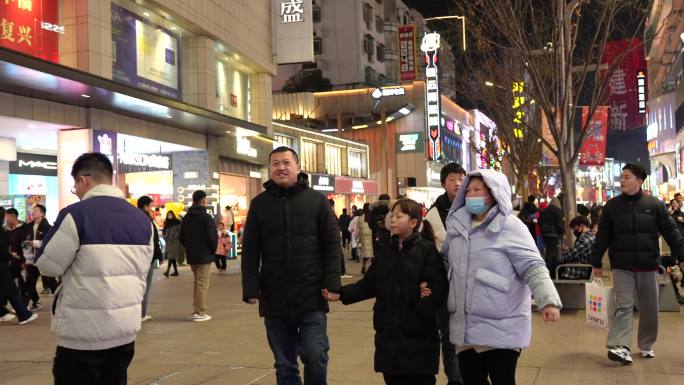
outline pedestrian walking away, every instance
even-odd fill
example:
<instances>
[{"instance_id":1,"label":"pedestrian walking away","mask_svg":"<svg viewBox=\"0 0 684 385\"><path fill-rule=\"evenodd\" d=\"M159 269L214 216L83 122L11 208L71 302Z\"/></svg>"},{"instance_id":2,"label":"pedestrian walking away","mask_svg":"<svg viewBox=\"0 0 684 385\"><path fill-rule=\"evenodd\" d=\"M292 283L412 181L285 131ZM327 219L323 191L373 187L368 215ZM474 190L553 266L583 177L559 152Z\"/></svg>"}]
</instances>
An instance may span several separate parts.
<instances>
[{"instance_id":1,"label":"pedestrian walking away","mask_svg":"<svg viewBox=\"0 0 684 385\"><path fill-rule=\"evenodd\" d=\"M194 275L193 296L193 305L192 322L202 322L210 320L211 316L207 314L207 301L211 277L210 273L211 267L215 260L215 253L218 244L217 227L215 221L207 211L207 196L205 191L197 190L192 194L193 204L181 222L180 235L180 240L186 251L187 260Z\"/></svg>"},{"instance_id":2,"label":"pedestrian walking away","mask_svg":"<svg viewBox=\"0 0 684 385\"><path fill-rule=\"evenodd\" d=\"M560 247L565 231L563 220L563 214L560 203L559 198L553 196L548 207L542 210L539 214L539 223L541 235L545 246L545 262L550 272L554 273L560 257Z\"/></svg>"},{"instance_id":3,"label":"pedestrian walking away","mask_svg":"<svg viewBox=\"0 0 684 385\"><path fill-rule=\"evenodd\" d=\"M522 350L529 346L531 341L531 293L545 322L559 321L561 302L542 258L528 229L513 213L511 199L511 188L505 175L497 171L484 169L471 172L466 177L446 220L447 234L443 254L448 258L450 286L447 305L450 316L450 340L456 347L464 385L481 385L489 378L492 385L514 384L518 358Z\"/></svg>"},{"instance_id":4,"label":"pedestrian walking away","mask_svg":"<svg viewBox=\"0 0 684 385\"><path fill-rule=\"evenodd\" d=\"M145 322L153 318L147 312L147 307L152 284L154 270L163 257L159 240L158 231L153 216L152 203L153 201L151 197L147 196L141 196L137 202L137 207L149 218L153 225L154 247L154 252L152 261L146 277L146 288L141 308L141 321Z\"/></svg>"},{"instance_id":5,"label":"pedestrian walking away","mask_svg":"<svg viewBox=\"0 0 684 385\"><path fill-rule=\"evenodd\" d=\"M153 226L148 216L125 201L123 191L112 185L113 171L109 158L101 153L87 153L80 156L73 165L71 173L74 180L73 193L81 200L61 210L53 227L43 241L43 252L35 262L41 274L52 277L63 276L62 284L58 289L53 302L52 330L59 338L53 369L54 385L93 384L127 384L127 367L134 356L134 343L141 326L141 305L146 287L146 278L154 252Z\"/></svg>"},{"instance_id":6,"label":"pedestrian walking away","mask_svg":"<svg viewBox=\"0 0 684 385\"><path fill-rule=\"evenodd\" d=\"M374 306L375 352L374 367L376 372L382 373L386 384L434 385L439 367L440 344L437 314L445 302L448 284L444 263L434 244L434 234L429 222L423 222L421 205L410 199L400 199L392 207L390 225L393 236L390 242L379 249L380 253L363 278L354 284L344 286L339 296L324 289L322 295L330 301L340 300L346 305L372 298L377 298ZM422 227L422 234L417 230Z\"/></svg>"},{"instance_id":7,"label":"pedestrian walking away","mask_svg":"<svg viewBox=\"0 0 684 385\"><path fill-rule=\"evenodd\" d=\"M162 232L165 242L165 249L164 251L167 262L167 269L164 274L166 277L179 275L177 264L181 253L180 234L180 221L172 210L167 211L167 217L164 223L163 232ZM172 266L174 271L171 275L169 273Z\"/></svg>"},{"instance_id":8,"label":"pedestrian walking away","mask_svg":"<svg viewBox=\"0 0 684 385\"><path fill-rule=\"evenodd\" d=\"M297 153L289 147L278 147L269 154L270 180L264 184L265 191L252 200L246 220L242 248L242 274L243 300L250 304L259 304L260 317L264 317L267 339L275 360L277 385L302 384L297 358L301 359L304 366L304 385L327 385L328 350L327 321L328 304L320 292L324 289L331 293L339 293L340 283L342 251L338 222L326 197L308 186L308 175L301 172Z\"/></svg>"},{"instance_id":9,"label":"pedestrian walking away","mask_svg":"<svg viewBox=\"0 0 684 385\"><path fill-rule=\"evenodd\" d=\"M599 228L590 263L594 266L594 276L603 277L602 261L604 253L608 250L611 265L616 308L612 324L607 337L608 358L622 364L632 364L633 360L631 356L633 311L636 297L639 309L639 321L637 345L643 358L655 358L654 348L658 333L658 299L659 233L663 236L672 251L673 256L684 256L684 239L664 204L656 198L645 194L641 188L648 174L642 166L628 163L624 168L620 180L621 194L609 200L604 207L599 223Z\"/></svg>"}]
</instances>

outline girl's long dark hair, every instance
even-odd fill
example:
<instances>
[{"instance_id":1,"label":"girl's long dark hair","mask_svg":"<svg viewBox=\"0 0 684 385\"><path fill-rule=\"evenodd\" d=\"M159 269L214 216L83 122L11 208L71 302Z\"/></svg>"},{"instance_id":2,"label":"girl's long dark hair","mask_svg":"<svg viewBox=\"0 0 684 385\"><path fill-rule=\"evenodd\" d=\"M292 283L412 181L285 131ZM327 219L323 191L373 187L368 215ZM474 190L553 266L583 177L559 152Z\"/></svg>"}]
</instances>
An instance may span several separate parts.
<instances>
[{"instance_id":1,"label":"girl's long dark hair","mask_svg":"<svg viewBox=\"0 0 684 385\"><path fill-rule=\"evenodd\" d=\"M402 212L408 215L412 219L417 220L417 226L413 229L416 231L421 228L422 223L422 230L420 230L420 236L431 243L436 244L434 230L432 226L428 221L424 220L422 215L423 209L421 205L412 199L404 198L397 201L392 207L392 211L398 206Z\"/></svg>"},{"instance_id":2,"label":"girl's long dark hair","mask_svg":"<svg viewBox=\"0 0 684 385\"><path fill-rule=\"evenodd\" d=\"M175 213L171 210L169 210L166 214L167 217L164 222L164 228L175 225L180 223L179 219L176 217ZM169 212L172 216L172 218L170 219L168 218Z\"/></svg>"}]
</instances>

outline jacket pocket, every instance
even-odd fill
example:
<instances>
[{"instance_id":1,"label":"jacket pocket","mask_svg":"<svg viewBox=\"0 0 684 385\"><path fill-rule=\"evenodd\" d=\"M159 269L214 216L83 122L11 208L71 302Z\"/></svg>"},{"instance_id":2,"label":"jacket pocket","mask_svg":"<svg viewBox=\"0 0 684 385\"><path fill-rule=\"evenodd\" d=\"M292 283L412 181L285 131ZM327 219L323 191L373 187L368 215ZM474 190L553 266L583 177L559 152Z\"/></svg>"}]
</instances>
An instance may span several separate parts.
<instances>
[{"instance_id":1,"label":"jacket pocket","mask_svg":"<svg viewBox=\"0 0 684 385\"><path fill-rule=\"evenodd\" d=\"M480 268L476 270L473 288L468 299L468 312L474 315L490 319L500 319L505 318L510 311L512 307L517 307L512 302L510 290L511 288L511 279L485 269Z\"/></svg>"}]
</instances>

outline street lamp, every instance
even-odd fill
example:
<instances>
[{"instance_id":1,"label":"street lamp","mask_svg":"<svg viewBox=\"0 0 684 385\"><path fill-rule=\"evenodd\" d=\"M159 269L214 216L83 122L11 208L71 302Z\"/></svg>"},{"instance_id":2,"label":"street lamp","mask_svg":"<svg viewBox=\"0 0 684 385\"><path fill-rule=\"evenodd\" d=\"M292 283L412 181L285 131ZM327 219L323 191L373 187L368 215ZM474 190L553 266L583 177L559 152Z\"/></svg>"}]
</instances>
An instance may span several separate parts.
<instances>
[{"instance_id":1,"label":"street lamp","mask_svg":"<svg viewBox=\"0 0 684 385\"><path fill-rule=\"evenodd\" d=\"M462 37L463 51L466 51L466 17L464 16L439 16L441 17L436 17L428 18L424 19L424 23L427 23L429 21L438 20L459 19L461 20L462 24Z\"/></svg>"}]
</instances>

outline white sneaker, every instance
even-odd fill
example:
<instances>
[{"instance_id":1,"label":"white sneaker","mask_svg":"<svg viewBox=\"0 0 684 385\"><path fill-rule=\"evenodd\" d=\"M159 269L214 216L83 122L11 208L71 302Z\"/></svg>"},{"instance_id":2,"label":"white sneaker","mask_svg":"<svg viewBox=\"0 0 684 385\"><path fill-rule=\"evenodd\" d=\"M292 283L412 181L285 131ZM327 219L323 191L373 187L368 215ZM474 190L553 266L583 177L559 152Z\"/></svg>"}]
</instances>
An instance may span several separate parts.
<instances>
[{"instance_id":1,"label":"white sneaker","mask_svg":"<svg viewBox=\"0 0 684 385\"><path fill-rule=\"evenodd\" d=\"M201 319L203 317L199 315L200 314L194 313L192 315L192 319L193 321L197 319Z\"/></svg>"},{"instance_id":2,"label":"white sneaker","mask_svg":"<svg viewBox=\"0 0 684 385\"><path fill-rule=\"evenodd\" d=\"M147 321L152 319L152 316L148 315L145 315L147 316L141 318L141 323L143 323Z\"/></svg>"},{"instance_id":3,"label":"white sneaker","mask_svg":"<svg viewBox=\"0 0 684 385\"><path fill-rule=\"evenodd\" d=\"M32 315L27 319L18 323L21 325L24 325L29 323L33 321L38 318L38 313L32 313Z\"/></svg>"},{"instance_id":4,"label":"white sneaker","mask_svg":"<svg viewBox=\"0 0 684 385\"><path fill-rule=\"evenodd\" d=\"M202 315L196 315L197 317L196 319L194 314L193 316L193 322L204 322L210 320L212 317L206 314Z\"/></svg>"},{"instance_id":5,"label":"white sneaker","mask_svg":"<svg viewBox=\"0 0 684 385\"><path fill-rule=\"evenodd\" d=\"M610 360L618 362L624 365L629 365L633 363L630 351L623 347L616 347L618 348L608 349L608 357Z\"/></svg>"},{"instance_id":6,"label":"white sneaker","mask_svg":"<svg viewBox=\"0 0 684 385\"><path fill-rule=\"evenodd\" d=\"M340 277L342 278L346 278L344 279L348 278L352 278L353 276L354 275L345 274Z\"/></svg>"},{"instance_id":7,"label":"white sneaker","mask_svg":"<svg viewBox=\"0 0 684 385\"><path fill-rule=\"evenodd\" d=\"M1 317L0 318L0 323L5 322L9 322L15 319L16 317L14 314L8 313Z\"/></svg>"},{"instance_id":8,"label":"white sneaker","mask_svg":"<svg viewBox=\"0 0 684 385\"><path fill-rule=\"evenodd\" d=\"M644 350L646 351L641 351L641 353L640 353L642 358L655 358L655 354L653 350Z\"/></svg>"}]
</instances>

